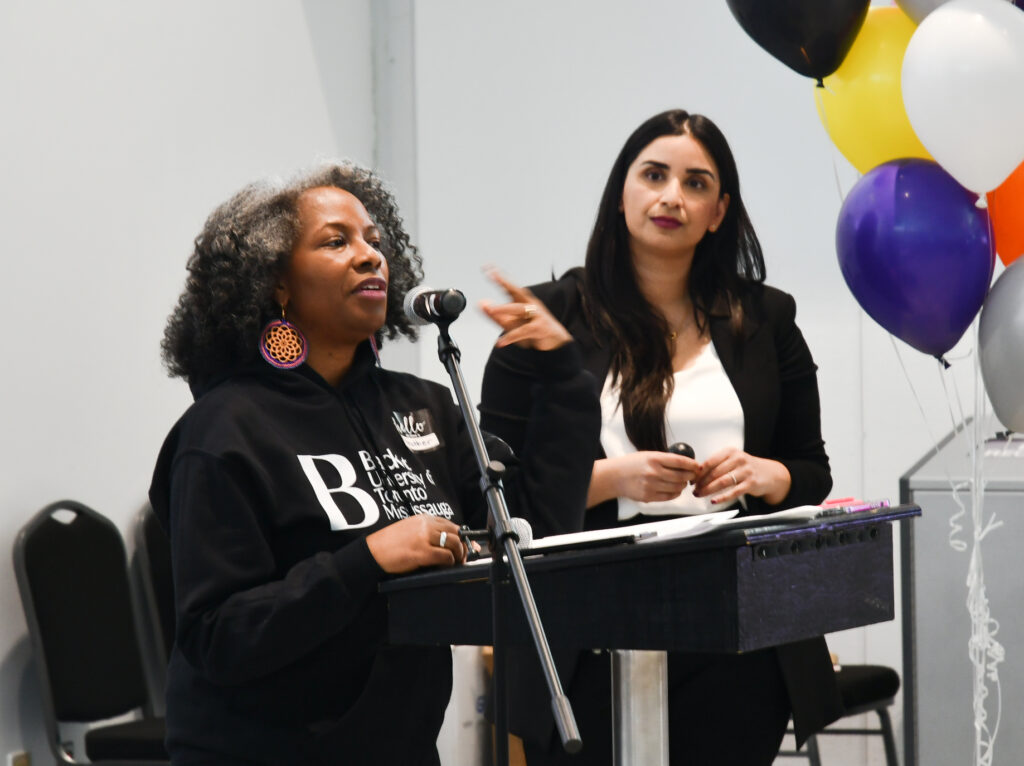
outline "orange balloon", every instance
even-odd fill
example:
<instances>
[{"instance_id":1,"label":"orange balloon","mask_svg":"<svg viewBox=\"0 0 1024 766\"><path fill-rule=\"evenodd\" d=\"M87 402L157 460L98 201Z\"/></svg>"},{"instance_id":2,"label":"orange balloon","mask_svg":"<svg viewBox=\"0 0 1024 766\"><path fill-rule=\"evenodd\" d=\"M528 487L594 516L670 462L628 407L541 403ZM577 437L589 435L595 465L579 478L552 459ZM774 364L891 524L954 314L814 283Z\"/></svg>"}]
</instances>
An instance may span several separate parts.
<instances>
[{"instance_id":1,"label":"orange balloon","mask_svg":"<svg viewBox=\"0 0 1024 766\"><path fill-rule=\"evenodd\" d=\"M999 187L987 195L989 211L993 229L996 251L1003 263L1007 266L1024 253L1024 164L1021 164Z\"/></svg>"}]
</instances>

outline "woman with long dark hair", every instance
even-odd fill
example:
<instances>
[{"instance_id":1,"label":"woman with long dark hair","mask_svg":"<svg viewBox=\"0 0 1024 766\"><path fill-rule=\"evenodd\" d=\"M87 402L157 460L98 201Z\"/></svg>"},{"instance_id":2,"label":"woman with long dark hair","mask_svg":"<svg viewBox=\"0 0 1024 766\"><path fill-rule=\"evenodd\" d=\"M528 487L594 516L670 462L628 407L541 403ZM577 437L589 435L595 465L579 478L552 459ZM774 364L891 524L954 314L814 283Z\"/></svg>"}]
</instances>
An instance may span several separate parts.
<instances>
[{"instance_id":1,"label":"woman with long dark hair","mask_svg":"<svg viewBox=\"0 0 1024 766\"><path fill-rule=\"evenodd\" d=\"M600 442L586 445L594 459L586 511L566 508L557 514L534 513L535 536L618 525L735 507L744 515L823 501L831 487L831 473L821 434L816 368L796 322L793 297L764 284L765 270L761 248L742 200L735 162L723 133L706 117L674 109L649 118L627 139L608 176L583 266L531 290L580 342L586 367L603 383ZM820 638L738 656L670 654L670 756L673 764L771 764L792 714L799 742L839 716L841 709L825 641ZM527 413L537 395L528 384L540 371L512 349L494 350L485 375L481 408L484 426L519 450L524 444ZM583 757L566 763L609 764L611 758L608 656L584 651L560 661L585 740ZM529 766L562 763L563 755L543 707L535 675L521 673L513 680L512 727L524 737ZM665 450L679 440L693 446L695 458Z\"/></svg>"}]
</instances>

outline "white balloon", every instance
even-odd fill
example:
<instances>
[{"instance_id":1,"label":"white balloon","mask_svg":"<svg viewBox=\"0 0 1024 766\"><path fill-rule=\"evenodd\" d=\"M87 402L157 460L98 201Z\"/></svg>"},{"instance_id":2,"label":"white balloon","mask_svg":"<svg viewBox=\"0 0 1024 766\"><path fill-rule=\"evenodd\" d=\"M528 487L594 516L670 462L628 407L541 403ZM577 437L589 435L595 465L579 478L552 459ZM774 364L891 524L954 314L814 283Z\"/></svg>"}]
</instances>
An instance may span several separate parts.
<instances>
[{"instance_id":1,"label":"white balloon","mask_svg":"<svg viewBox=\"0 0 1024 766\"><path fill-rule=\"evenodd\" d=\"M915 31L905 52L902 70L902 87L905 109L914 131L936 161L962 185L980 195L997 187L1024 159L1024 12L1004 0L949 0L927 15Z\"/></svg>"}]
</instances>

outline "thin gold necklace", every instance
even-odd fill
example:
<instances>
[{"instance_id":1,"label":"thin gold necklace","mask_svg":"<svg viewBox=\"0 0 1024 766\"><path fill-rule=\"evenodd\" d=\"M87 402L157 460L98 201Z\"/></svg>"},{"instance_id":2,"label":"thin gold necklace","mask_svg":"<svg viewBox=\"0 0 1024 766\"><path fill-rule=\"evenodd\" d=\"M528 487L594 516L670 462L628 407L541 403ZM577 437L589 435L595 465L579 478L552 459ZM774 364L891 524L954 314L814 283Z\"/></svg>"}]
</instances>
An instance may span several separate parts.
<instances>
[{"instance_id":1,"label":"thin gold necklace","mask_svg":"<svg viewBox=\"0 0 1024 766\"><path fill-rule=\"evenodd\" d=\"M670 329L667 336L669 341L674 342L678 337L680 333L687 329L690 323L688 321L684 320L681 324L678 330Z\"/></svg>"},{"instance_id":2,"label":"thin gold necklace","mask_svg":"<svg viewBox=\"0 0 1024 766\"><path fill-rule=\"evenodd\" d=\"M686 331L694 322L693 318L688 314L684 314L683 318L678 327L678 329L668 329L667 337L670 342L676 341L680 334Z\"/></svg>"}]
</instances>

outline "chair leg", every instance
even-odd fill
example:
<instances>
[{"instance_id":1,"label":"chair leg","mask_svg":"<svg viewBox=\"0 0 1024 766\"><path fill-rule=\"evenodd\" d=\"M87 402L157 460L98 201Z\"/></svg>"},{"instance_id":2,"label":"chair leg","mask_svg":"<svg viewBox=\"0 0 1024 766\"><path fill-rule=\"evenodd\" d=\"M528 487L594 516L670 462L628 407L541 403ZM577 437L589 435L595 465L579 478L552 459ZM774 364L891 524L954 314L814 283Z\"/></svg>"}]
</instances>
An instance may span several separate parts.
<instances>
[{"instance_id":1,"label":"chair leg","mask_svg":"<svg viewBox=\"0 0 1024 766\"><path fill-rule=\"evenodd\" d=\"M807 752L807 756L810 762L810 766L821 766L820 753L819 754L817 736L812 734L805 743Z\"/></svg>"},{"instance_id":2,"label":"chair leg","mask_svg":"<svg viewBox=\"0 0 1024 766\"><path fill-rule=\"evenodd\" d=\"M897 751L890 718L887 708L881 707L876 710L880 721L885 751L887 766L899 766Z\"/></svg>"}]
</instances>

